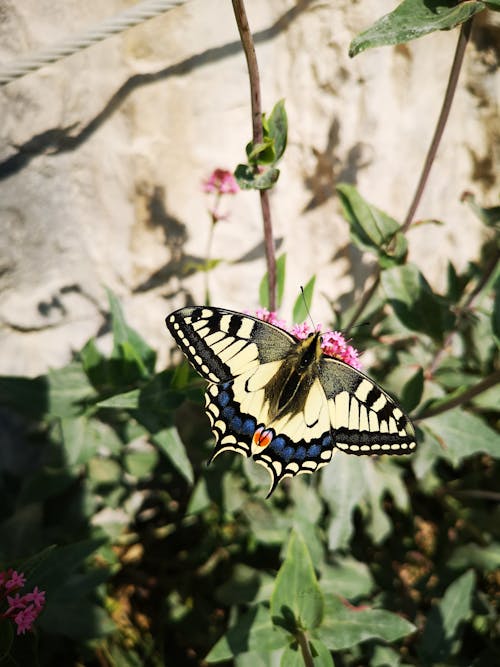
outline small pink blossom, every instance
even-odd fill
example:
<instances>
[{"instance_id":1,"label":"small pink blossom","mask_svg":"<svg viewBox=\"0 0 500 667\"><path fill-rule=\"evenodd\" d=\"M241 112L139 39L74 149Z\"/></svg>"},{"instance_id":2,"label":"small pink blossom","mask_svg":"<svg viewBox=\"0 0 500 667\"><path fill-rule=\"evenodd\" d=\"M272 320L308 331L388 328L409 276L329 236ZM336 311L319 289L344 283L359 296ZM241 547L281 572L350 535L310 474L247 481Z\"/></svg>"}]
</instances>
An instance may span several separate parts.
<instances>
[{"instance_id":1,"label":"small pink blossom","mask_svg":"<svg viewBox=\"0 0 500 667\"><path fill-rule=\"evenodd\" d=\"M349 345L342 334L337 331L327 330L321 334L321 348L325 355L336 358L359 370L361 366L359 359L359 353L353 346ZM256 317L264 321L275 325L287 331L299 340L305 340L314 330L308 322L303 322L299 324L295 324L289 328L284 320L279 319L276 312L270 312L264 308L260 308L255 311ZM317 324L316 331L321 331L321 324Z\"/></svg>"},{"instance_id":2,"label":"small pink blossom","mask_svg":"<svg viewBox=\"0 0 500 667\"><path fill-rule=\"evenodd\" d=\"M203 183L203 190L208 193L225 194L234 194L239 191L239 187L233 175L230 171L218 168L214 170L210 176Z\"/></svg>"},{"instance_id":3,"label":"small pink blossom","mask_svg":"<svg viewBox=\"0 0 500 667\"><path fill-rule=\"evenodd\" d=\"M286 321L278 318L276 311L269 311L265 308L259 308L256 312L256 316L260 319L273 325L286 330L287 326Z\"/></svg>"},{"instance_id":4,"label":"small pink blossom","mask_svg":"<svg viewBox=\"0 0 500 667\"><path fill-rule=\"evenodd\" d=\"M14 618L14 620L17 626L17 635L22 634L31 629L33 624L39 614L32 604L18 613Z\"/></svg>"},{"instance_id":5,"label":"small pink blossom","mask_svg":"<svg viewBox=\"0 0 500 667\"><path fill-rule=\"evenodd\" d=\"M18 572L14 570L9 570L7 574L10 574L10 579L7 580L4 585L6 590L11 591L9 590L14 590L23 587L26 581L26 579L23 574Z\"/></svg>"},{"instance_id":6,"label":"small pink blossom","mask_svg":"<svg viewBox=\"0 0 500 667\"><path fill-rule=\"evenodd\" d=\"M6 611L0 613L5 618L11 618L15 623L17 627L17 634L24 634L27 630L31 630L34 622L42 610L45 604L45 591L41 591L36 585L31 592L22 595L18 592L13 595L8 595L15 590L18 590L24 586L26 582L26 578L23 573L19 573L14 570L10 569L6 572L0 572L0 605L5 598L8 606Z\"/></svg>"}]
</instances>

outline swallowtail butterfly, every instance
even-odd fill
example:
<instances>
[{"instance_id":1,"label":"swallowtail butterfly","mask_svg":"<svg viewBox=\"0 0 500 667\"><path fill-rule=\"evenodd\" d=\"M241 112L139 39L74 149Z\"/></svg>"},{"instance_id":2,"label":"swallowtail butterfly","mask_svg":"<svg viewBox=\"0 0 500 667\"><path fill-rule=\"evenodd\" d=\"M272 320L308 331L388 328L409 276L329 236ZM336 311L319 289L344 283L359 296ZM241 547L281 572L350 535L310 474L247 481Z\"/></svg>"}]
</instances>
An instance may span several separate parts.
<instances>
[{"instance_id":1,"label":"swallowtail butterfly","mask_svg":"<svg viewBox=\"0 0 500 667\"><path fill-rule=\"evenodd\" d=\"M267 469L271 476L270 496L282 478L302 473L311 473L329 463L336 449L352 454L409 454L416 446L414 427L402 410L386 392L364 374L338 359L324 355L321 349L321 335L318 331L302 341L276 326L248 315L220 308L200 306L179 309L167 317L166 325L194 369L209 382L206 392L206 410L217 443L209 462L228 449L252 458Z\"/></svg>"}]
</instances>

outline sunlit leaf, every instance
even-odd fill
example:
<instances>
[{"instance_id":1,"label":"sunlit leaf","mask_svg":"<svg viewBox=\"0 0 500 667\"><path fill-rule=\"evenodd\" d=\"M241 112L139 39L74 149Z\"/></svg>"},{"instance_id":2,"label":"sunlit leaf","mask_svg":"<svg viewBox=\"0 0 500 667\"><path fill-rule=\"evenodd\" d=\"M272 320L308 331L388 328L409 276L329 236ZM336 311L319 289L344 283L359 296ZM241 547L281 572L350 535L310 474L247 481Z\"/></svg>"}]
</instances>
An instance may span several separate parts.
<instances>
[{"instance_id":1,"label":"sunlit leaf","mask_svg":"<svg viewBox=\"0 0 500 667\"><path fill-rule=\"evenodd\" d=\"M379 19L376 23L353 39L349 48L349 55L352 57L366 49L384 45L389 45L407 42L438 30L450 29L464 22L476 13L485 9L485 3L469 0L457 4L456 2L447 3L440 0L404 0L395 10Z\"/></svg>"},{"instance_id":2,"label":"sunlit leaf","mask_svg":"<svg viewBox=\"0 0 500 667\"><path fill-rule=\"evenodd\" d=\"M306 320L311 309L313 296L316 277L314 274L313 277L309 280L296 300L293 309L293 314L292 318L294 323L299 323Z\"/></svg>"}]
</instances>

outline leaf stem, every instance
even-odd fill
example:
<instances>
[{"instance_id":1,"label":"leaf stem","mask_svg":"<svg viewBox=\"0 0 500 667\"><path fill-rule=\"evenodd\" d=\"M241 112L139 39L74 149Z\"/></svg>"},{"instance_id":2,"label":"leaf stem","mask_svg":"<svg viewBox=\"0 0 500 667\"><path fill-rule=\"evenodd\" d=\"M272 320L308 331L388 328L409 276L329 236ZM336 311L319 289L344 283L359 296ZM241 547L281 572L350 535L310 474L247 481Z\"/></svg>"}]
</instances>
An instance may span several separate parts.
<instances>
[{"instance_id":1,"label":"leaf stem","mask_svg":"<svg viewBox=\"0 0 500 667\"><path fill-rule=\"evenodd\" d=\"M299 644L305 667L314 667L314 663L309 644L306 634L302 630L298 630L295 636Z\"/></svg>"},{"instance_id":2,"label":"leaf stem","mask_svg":"<svg viewBox=\"0 0 500 667\"><path fill-rule=\"evenodd\" d=\"M452 398L448 401L442 403L434 408L425 411L413 420L416 422L432 417L452 409L469 401L476 396L499 383L500 383L500 370L497 370L473 386L463 392L459 395Z\"/></svg>"},{"instance_id":3,"label":"leaf stem","mask_svg":"<svg viewBox=\"0 0 500 667\"><path fill-rule=\"evenodd\" d=\"M232 0L233 9L247 63L250 87L252 122L253 144L262 143L263 139L262 113L259 71L253 38L250 30L243 0ZM269 194L267 190L260 190L260 199L263 222L265 246L269 288L269 307L271 311L276 310L276 261L270 207Z\"/></svg>"}]
</instances>

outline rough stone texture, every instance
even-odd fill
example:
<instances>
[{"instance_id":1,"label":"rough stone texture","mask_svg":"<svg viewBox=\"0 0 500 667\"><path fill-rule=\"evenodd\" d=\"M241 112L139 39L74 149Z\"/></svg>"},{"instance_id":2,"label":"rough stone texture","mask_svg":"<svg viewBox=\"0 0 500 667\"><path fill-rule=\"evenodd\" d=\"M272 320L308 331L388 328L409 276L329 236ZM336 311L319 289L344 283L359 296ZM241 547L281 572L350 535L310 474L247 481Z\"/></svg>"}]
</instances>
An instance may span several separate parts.
<instances>
[{"instance_id":1,"label":"rough stone texture","mask_svg":"<svg viewBox=\"0 0 500 667\"><path fill-rule=\"evenodd\" d=\"M203 302L206 276L191 269L196 261L206 257L211 199L201 191L200 183L214 167L233 168L244 156L244 147L251 134L247 70L229 0L195 0L0 89L0 227L0 373L34 374L62 365L102 324L106 285L121 297L129 321L165 356L170 343L162 319L187 298ZM458 32L442 32L402 46L379 48L349 59L346 52L351 38L395 5L387 0L324 2L317 0L253 0L247 3L260 66L264 109L270 111L276 101L285 97L289 120L289 142L279 183L272 195L274 230L289 258L283 316L288 316L300 285L317 273L316 319L327 318L330 306L322 294L345 305L358 296L372 262L352 248L334 193L337 181L354 182L367 199L400 220L406 213L438 115ZM410 254L436 286L441 286L449 257L461 268L476 254L485 231L459 199L462 190L472 190L484 205L495 205L498 195L498 53L500 28L492 12L478 18L448 126L417 218L440 218L444 226L423 226L410 232ZM246 191L227 201L231 216L216 227L211 256L226 260L209 275L212 303L243 310L257 306L257 288L265 269L258 195ZM124 0L51 2L45 0L4 1L0 6L0 60L5 63L71 36L133 4Z\"/></svg>"}]
</instances>

